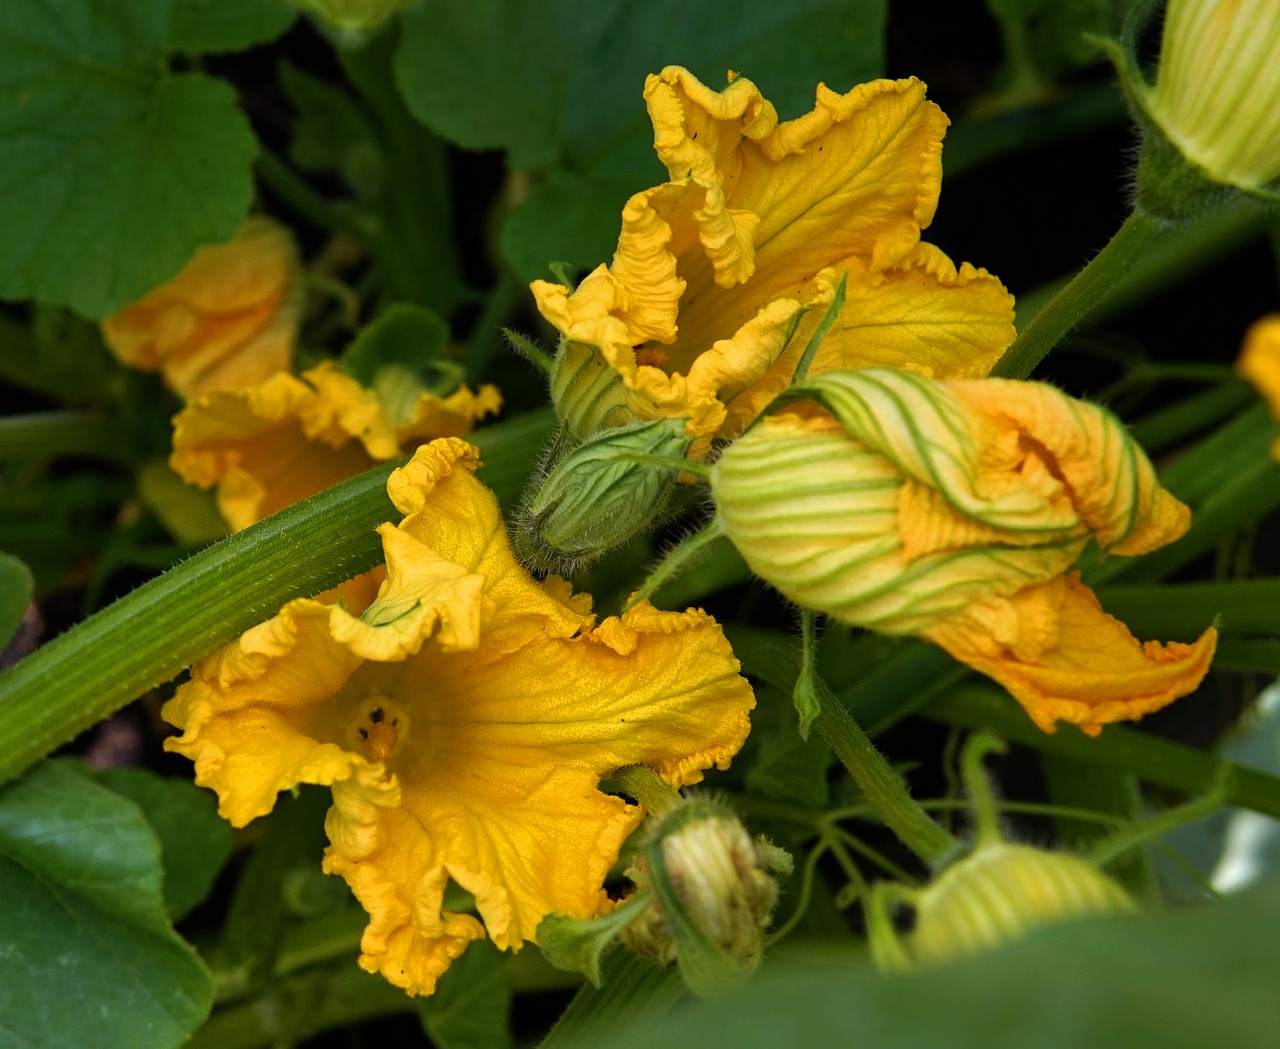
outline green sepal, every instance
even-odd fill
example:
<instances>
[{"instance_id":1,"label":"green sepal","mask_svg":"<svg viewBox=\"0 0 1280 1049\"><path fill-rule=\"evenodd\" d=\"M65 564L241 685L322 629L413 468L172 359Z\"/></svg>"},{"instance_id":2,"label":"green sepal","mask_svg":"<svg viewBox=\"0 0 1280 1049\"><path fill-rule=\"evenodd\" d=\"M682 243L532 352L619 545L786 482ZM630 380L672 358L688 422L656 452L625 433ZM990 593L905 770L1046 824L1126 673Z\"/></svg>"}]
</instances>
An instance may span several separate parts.
<instances>
[{"instance_id":1,"label":"green sepal","mask_svg":"<svg viewBox=\"0 0 1280 1049\"><path fill-rule=\"evenodd\" d=\"M600 966L601 958L622 930L636 920L651 903L650 893L642 890L637 892L609 913L594 919L576 919L554 914L544 917L537 927L536 942L549 963L559 969L583 974L595 987L603 985Z\"/></svg>"}]
</instances>

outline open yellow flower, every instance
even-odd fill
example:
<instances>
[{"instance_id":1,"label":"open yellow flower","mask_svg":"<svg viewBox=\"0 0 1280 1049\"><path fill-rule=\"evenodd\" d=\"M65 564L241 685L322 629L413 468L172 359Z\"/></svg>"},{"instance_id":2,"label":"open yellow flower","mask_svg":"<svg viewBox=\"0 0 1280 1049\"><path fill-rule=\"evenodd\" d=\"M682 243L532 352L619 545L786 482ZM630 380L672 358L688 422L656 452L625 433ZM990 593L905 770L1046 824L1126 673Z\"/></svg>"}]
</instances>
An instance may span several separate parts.
<instances>
[{"instance_id":1,"label":"open yellow flower","mask_svg":"<svg viewBox=\"0 0 1280 1049\"><path fill-rule=\"evenodd\" d=\"M208 390L252 385L291 367L299 321L302 287L299 256L290 231L272 220L261 216L250 218L230 242L201 249L175 277L134 304L103 320L101 327L107 345L122 362L145 371L161 371L166 384L184 398L192 398Z\"/></svg>"},{"instance_id":2,"label":"open yellow flower","mask_svg":"<svg viewBox=\"0 0 1280 1049\"><path fill-rule=\"evenodd\" d=\"M478 464L474 448L452 437L424 446L388 482L388 492L405 519L382 527L388 574L378 599L359 619L339 607L304 598L197 665L162 713L185 732L165 745L194 760L197 782L217 790L221 814L238 827L271 810L278 792L303 782L333 786L325 870L344 876L371 916L362 941L361 965L413 993L429 993L454 956L486 932L500 948L518 949L548 912L590 918L611 907L601 886L641 811L597 789L601 777L626 764L644 763L676 786L697 782L709 766L726 766L746 737L753 698L720 628L703 612L661 613L647 604L593 626L588 597L572 597L564 581L536 582L519 567L510 549L494 497L471 474ZM442 911L443 892L450 878L475 896L479 918Z\"/></svg>"},{"instance_id":3,"label":"open yellow flower","mask_svg":"<svg viewBox=\"0 0 1280 1049\"><path fill-rule=\"evenodd\" d=\"M1113 415L1042 384L992 379L940 382L885 369L827 373L802 385L831 411L771 416L726 449L711 471L719 519L753 570L797 603L849 623L892 634L918 634L1006 687L1046 732L1063 719L1094 735L1107 722L1137 718L1196 688L1209 666L1217 637L1211 628L1193 645L1139 643L1069 571L1090 540L1111 553L1137 556L1175 540L1189 525L1189 510L1159 486L1150 463Z\"/></svg>"},{"instance_id":4,"label":"open yellow flower","mask_svg":"<svg viewBox=\"0 0 1280 1049\"><path fill-rule=\"evenodd\" d=\"M919 240L934 215L941 181L941 142L948 121L916 79L875 81L840 95L819 84L814 111L784 123L750 80L734 78L722 93L708 89L683 68L669 67L647 79L644 93L654 128L655 148L671 180L632 197L623 209L621 234L612 264L594 269L575 290L538 280L532 286L539 310L564 336L552 384L564 424L580 439L600 422L599 360L619 377L607 423L687 416L697 455L716 436L734 436L790 381L800 352L846 273L847 301L810 371L883 365L943 378L984 376L1014 337L1012 299L996 278L967 264L957 267L940 250Z\"/></svg>"},{"instance_id":5,"label":"open yellow flower","mask_svg":"<svg viewBox=\"0 0 1280 1049\"><path fill-rule=\"evenodd\" d=\"M1247 333L1236 369L1254 385L1269 405L1273 415L1280 421L1280 315L1271 315L1253 324ZM1280 461L1280 437L1272 446L1272 455Z\"/></svg>"},{"instance_id":6,"label":"open yellow flower","mask_svg":"<svg viewBox=\"0 0 1280 1049\"><path fill-rule=\"evenodd\" d=\"M231 528L238 531L270 514L385 461L398 458L423 439L466 434L475 421L498 410L501 400L496 388L485 384L475 394L465 387L442 399L424 391L397 411L328 361L296 377L280 372L258 385L237 390L216 390L195 399L175 417L171 467L189 483L206 488L217 486L218 507Z\"/></svg>"}]
</instances>

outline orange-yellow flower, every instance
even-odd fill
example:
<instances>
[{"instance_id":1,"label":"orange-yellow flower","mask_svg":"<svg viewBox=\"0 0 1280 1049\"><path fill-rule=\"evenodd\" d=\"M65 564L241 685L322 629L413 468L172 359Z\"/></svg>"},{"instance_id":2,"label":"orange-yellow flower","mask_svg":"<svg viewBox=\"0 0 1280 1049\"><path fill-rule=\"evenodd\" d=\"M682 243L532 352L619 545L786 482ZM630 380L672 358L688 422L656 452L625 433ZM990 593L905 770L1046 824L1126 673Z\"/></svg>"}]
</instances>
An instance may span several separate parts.
<instances>
[{"instance_id":1,"label":"orange-yellow flower","mask_svg":"<svg viewBox=\"0 0 1280 1049\"><path fill-rule=\"evenodd\" d=\"M229 243L202 248L174 278L101 323L107 347L124 363L140 369L161 372L166 384L184 398L192 398L208 390L252 385L291 367L298 328L302 288L299 255L289 230L264 216L250 218Z\"/></svg>"},{"instance_id":2,"label":"orange-yellow flower","mask_svg":"<svg viewBox=\"0 0 1280 1049\"><path fill-rule=\"evenodd\" d=\"M193 667L191 677L164 709L164 717L184 731L166 746L194 759L197 782L217 790L221 814L238 827L271 810L278 792L304 782L333 786L325 870L344 876L371 917L362 941L361 965L413 993L426 993L468 942L487 934L502 948L519 949L549 912L587 919L610 908L602 884L641 810L597 789L601 777L626 764L648 764L675 786L698 782L706 768L726 765L746 737L752 694L718 625L702 612L667 613L642 605L595 625L587 597L573 597L563 580L534 581L514 560L494 498L473 476L477 454L466 442L451 437L427 444L389 480L388 492L405 519L382 527L388 574L377 601L358 619L341 607L304 598ZM443 892L451 879L474 896L479 917L443 911Z\"/></svg>"},{"instance_id":3,"label":"orange-yellow flower","mask_svg":"<svg viewBox=\"0 0 1280 1049\"><path fill-rule=\"evenodd\" d=\"M186 482L207 488L217 486L218 507L231 528L237 531L287 506L383 462L398 458L423 439L466 434L474 421L498 410L501 402L496 387L485 385L474 393L465 387L442 399L424 391L400 405L384 403L379 395L338 370L332 362L325 362L297 377L282 372L255 386L234 390L216 390L197 398L175 417L171 466Z\"/></svg>"},{"instance_id":4,"label":"orange-yellow flower","mask_svg":"<svg viewBox=\"0 0 1280 1049\"><path fill-rule=\"evenodd\" d=\"M1254 385L1269 405L1273 415L1280 421L1280 315L1271 315L1255 323L1247 332L1243 348L1236 369ZM1280 437L1272 446L1272 455L1280 461Z\"/></svg>"},{"instance_id":5,"label":"orange-yellow flower","mask_svg":"<svg viewBox=\"0 0 1280 1049\"><path fill-rule=\"evenodd\" d=\"M1150 463L1113 415L1042 384L992 379L937 381L885 368L822 374L799 387L830 411L770 416L728 448L712 469L712 487L721 524L754 571L799 604L828 613L838 620L892 634L918 634L1005 686L1046 732L1063 719L1094 735L1107 722L1137 718L1196 688L1207 670L1216 642L1211 628L1194 645L1139 643L1070 571L1090 540L1114 554L1137 555L1167 544L1186 532L1190 511L1159 486Z\"/></svg>"},{"instance_id":6,"label":"orange-yellow flower","mask_svg":"<svg viewBox=\"0 0 1280 1049\"><path fill-rule=\"evenodd\" d=\"M810 371L885 365L943 378L984 376L1014 336L1012 299L994 276L965 264L957 268L940 250L919 240L934 215L940 186L942 137L948 122L918 80L876 81L840 95L819 84L814 111L784 123L750 80L734 79L721 93L710 90L683 68L669 67L646 81L645 93L658 154L671 180L632 197L623 209L621 234L612 264L594 269L575 290L538 280L532 286L539 310L564 336L552 384L564 424L579 439L598 425L661 417L687 417L698 455L715 435L734 437L790 381L802 348L847 273L847 300ZM617 376L616 389L602 391L600 363Z\"/></svg>"}]
</instances>

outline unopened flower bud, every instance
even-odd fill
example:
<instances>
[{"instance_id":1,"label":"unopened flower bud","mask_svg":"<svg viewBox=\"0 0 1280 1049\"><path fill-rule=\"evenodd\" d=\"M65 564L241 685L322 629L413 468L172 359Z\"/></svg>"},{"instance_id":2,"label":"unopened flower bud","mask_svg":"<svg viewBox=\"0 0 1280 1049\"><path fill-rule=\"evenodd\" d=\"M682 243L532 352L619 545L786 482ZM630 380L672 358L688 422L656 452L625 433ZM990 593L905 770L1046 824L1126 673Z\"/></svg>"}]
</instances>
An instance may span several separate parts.
<instances>
[{"instance_id":1,"label":"unopened flower bud","mask_svg":"<svg viewBox=\"0 0 1280 1049\"><path fill-rule=\"evenodd\" d=\"M666 506L680 472L674 464L684 457L690 443L683 420L661 420L606 430L560 456L538 488L526 497L516 541L523 557L538 568L563 568L592 559L628 541L654 523Z\"/></svg>"},{"instance_id":2,"label":"unopened flower bud","mask_svg":"<svg viewBox=\"0 0 1280 1049\"><path fill-rule=\"evenodd\" d=\"M1280 185L1280 0L1170 0L1166 9L1156 81L1150 86L1140 74L1134 51L1134 28L1127 28L1125 44L1109 47L1145 133L1137 177L1138 206L1160 218L1176 221L1189 219L1228 187L1273 200Z\"/></svg>"},{"instance_id":3,"label":"unopened flower bud","mask_svg":"<svg viewBox=\"0 0 1280 1049\"><path fill-rule=\"evenodd\" d=\"M942 963L1016 939L1035 929L1075 918L1134 911L1135 903L1117 883L1083 858L1019 844L995 841L949 867L916 900L917 920L909 941L909 951L919 963Z\"/></svg>"},{"instance_id":4,"label":"unopened flower bud","mask_svg":"<svg viewBox=\"0 0 1280 1049\"><path fill-rule=\"evenodd\" d=\"M566 433L578 440L585 440L601 430L637 422L640 418L629 405L627 388L620 373L610 365L596 347L566 339L561 345L553 363L550 380L550 393L559 420Z\"/></svg>"},{"instance_id":5,"label":"unopened flower bud","mask_svg":"<svg viewBox=\"0 0 1280 1049\"><path fill-rule=\"evenodd\" d=\"M679 963L684 979L695 993L710 994L735 982L758 966L762 955L765 934L777 896L776 875L791 871L791 856L759 837L753 841L739 820L727 808L697 800L677 808L665 818L639 860L634 875L640 888L653 891L653 904L621 934L628 947L663 964Z\"/></svg>"}]
</instances>

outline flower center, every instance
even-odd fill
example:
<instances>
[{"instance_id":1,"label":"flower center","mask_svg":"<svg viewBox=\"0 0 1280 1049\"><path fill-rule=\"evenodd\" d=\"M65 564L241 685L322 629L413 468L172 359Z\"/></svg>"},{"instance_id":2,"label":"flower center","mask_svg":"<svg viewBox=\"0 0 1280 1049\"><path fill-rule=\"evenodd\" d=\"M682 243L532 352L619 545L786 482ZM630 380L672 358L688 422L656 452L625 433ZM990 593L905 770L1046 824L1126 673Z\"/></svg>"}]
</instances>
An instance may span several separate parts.
<instances>
[{"instance_id":1,"label":"flower center","mask_svg":"<svg viewBox=\"0 0 1280 1049\"><path fill-rule=\"evenodd\" d=\"M374 695L369 697L362 702L348 732L348 736L355 749L363 751L376 761L389 760L399 745L409 734L409 717L402 707L383 696Z\"/></svg>"}]
</instances>

